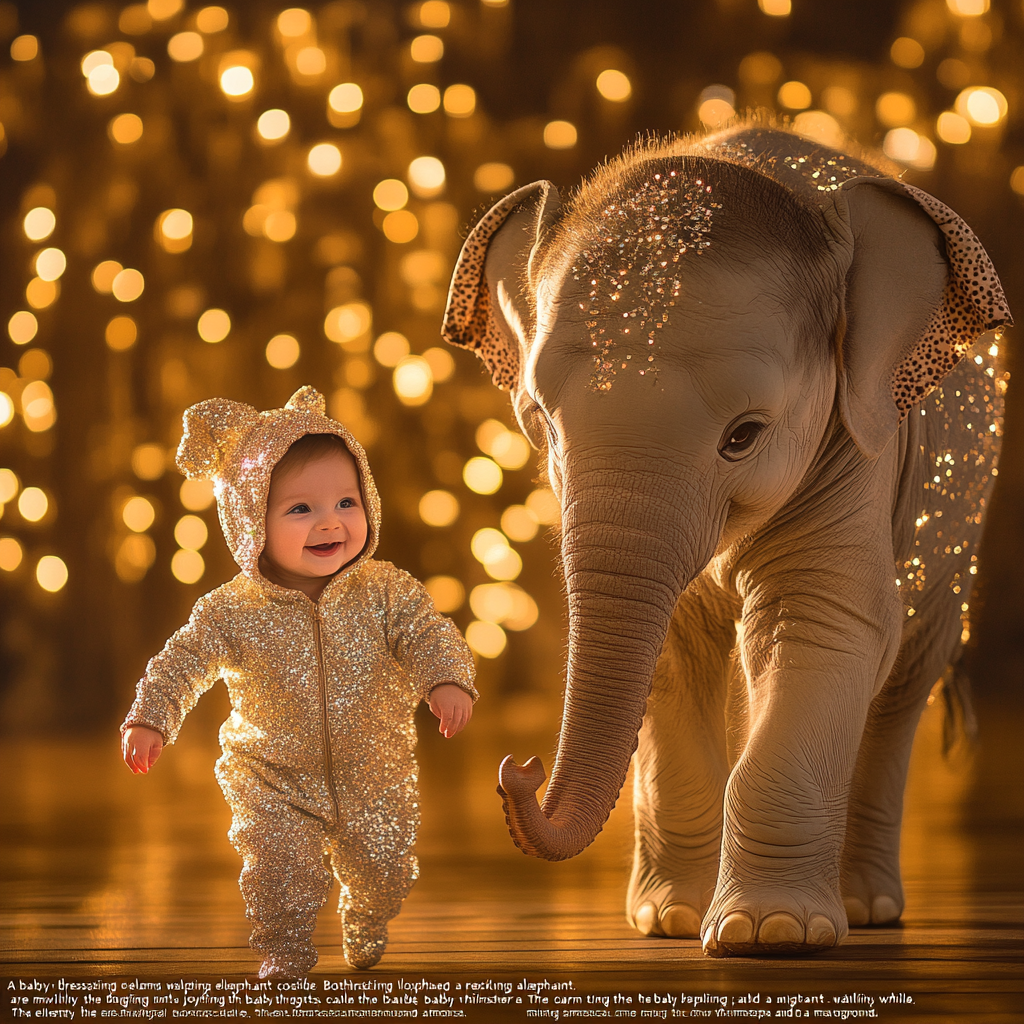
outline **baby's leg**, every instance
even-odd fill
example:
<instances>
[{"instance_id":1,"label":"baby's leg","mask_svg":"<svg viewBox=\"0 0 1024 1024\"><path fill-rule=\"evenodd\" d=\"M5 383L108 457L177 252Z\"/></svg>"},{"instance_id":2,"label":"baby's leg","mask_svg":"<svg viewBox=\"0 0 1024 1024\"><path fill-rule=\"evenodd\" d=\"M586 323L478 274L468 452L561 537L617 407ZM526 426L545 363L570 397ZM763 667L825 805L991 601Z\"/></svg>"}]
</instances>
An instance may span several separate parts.
<instances>
[{"instance_id":1,"label":"baby's leg","mask_svg":"<svg viewBox=\"0 0 1024 1024\"><path fill-rule=\"evenodd\" d=\"M342 915L344 956L351 966L367 969L378 962L387 944L387 923L399 913L402 903L418 876L418 863L412 851L418 823L416 794L413 790L409 799L385 800L343 816L346 825L330 837L331 865L341 887L339 911Z\"/></svg>"},{"instance_id":2,"label":"baby's leg","mask_svg":"<svg viewBox=\"0 0 1024 1024\"><path fill-rule=\"evenodd\" d=\"M326 900L332 878L324 866L323 857L326 845L323 826L319 820L298 810L270 791L262 790L259 801L231 802L233 817L229 838L244 860L239 882L252 930L249 946L265 957L260 976L297 977L310 971L319 958L311 940L316 923L316 915ZM253 795L251 786L246 786L247 795Z\"/></svg>"}]
</instances>

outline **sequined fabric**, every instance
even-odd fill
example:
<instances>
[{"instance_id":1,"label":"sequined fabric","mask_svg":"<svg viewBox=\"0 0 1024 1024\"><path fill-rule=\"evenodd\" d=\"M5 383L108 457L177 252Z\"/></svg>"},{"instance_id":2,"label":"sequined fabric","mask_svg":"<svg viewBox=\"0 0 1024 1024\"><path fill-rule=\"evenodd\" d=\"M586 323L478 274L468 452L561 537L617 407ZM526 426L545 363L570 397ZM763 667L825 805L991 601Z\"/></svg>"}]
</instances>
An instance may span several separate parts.
<instances>
[{"instance_id":1,"label":"sequined fabric","mask_svg":"<svg viewBox=\"0 0 1024 1024\"><path fill-rule=\"evenodd\" d=\"M233 710L219 732L223 753L216 766L217 778L234 814L229 837L244 859L240 883L253 931L250 942L276 971L300 975L317 963L310 937L332 881L324 856L341 885L341 912L357 923L350 945L364 967L371 958L364 950L386 940L386 922L397 913L418 872L413 848L419 816L413 715L418 704L439 683L455 683L475 697L473 657L454 623L437 613L424 587L395 565L371 559L379 533L380 505L363 450L341 425L325 416L322 396L305 387L282 409L261 413L241 404L212 399L188 410L178 464L191 475L213 475L224 534L242 573L197 601L189 621L149 663L123 727L148 725L172 744L189 709L219 678L226 682ZM335 576L315 603L300 592L272 584L258 572L271 470L290 444L308 432L341 435L356 461L368 517L368 542L361 556ZM368 936L366 921L378 922L375 934Z\"/></svg>"}]
</instances>

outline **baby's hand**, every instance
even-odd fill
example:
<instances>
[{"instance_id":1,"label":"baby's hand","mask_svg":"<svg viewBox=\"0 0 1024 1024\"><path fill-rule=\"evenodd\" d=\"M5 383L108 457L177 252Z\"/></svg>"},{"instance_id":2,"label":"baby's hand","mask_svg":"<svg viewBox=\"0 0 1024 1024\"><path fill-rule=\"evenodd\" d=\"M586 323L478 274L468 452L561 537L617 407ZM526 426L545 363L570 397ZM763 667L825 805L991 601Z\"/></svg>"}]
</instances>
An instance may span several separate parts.
<instances>
[{"instance_id":1,"label":"baby's hand","mask_svg":"<svg viewBox=\"0 0 1024 1024\"><path fill-rule=\"evenodd\" d=\"M468 693L454 683L436 685L429 693L428 702L431 712L440 719L439 730L446 738L451 738L463 729L472 716L473 701Z\"/></svg>"},{"instance_id":2,"label":"baby's hand","mask_svg":"<svg viewBox=\"0 0 1024 1024\"><path fill-rule=\"evenodd\" d=\"M163 744L163 738L159 732L144 726L132 726L125 731L122 738L122 752L125 763L135 773L147 773L160 756Z\"/></svg>"}]
</instances>

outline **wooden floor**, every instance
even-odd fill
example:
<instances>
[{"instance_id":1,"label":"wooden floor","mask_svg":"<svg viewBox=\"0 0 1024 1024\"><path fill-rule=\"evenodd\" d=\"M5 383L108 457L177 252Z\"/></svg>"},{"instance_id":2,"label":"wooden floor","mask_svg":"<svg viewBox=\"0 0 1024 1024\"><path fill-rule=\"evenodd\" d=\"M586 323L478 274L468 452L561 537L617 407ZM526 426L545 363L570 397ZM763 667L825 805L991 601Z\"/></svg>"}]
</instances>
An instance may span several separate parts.
<instances>
[{"instance_id":1,"label":"wooden floor","mask_svg":"<svg viewBox=\"0 0 1024 1024\"><path fill-rule=\"evenodd\" d=\"M500 754L545 751L539 735L512 735L497 717L478 716L465 736L447 745L421 729L425 821L420 840L421 879L392 930L389 951L373 972L351 972L342 961L334 902L322 913L315 940L322 956L305 992L241 990L234 1004L216 988L221 979L253 985L257 960L246 946L247 930L236 882L239 863L225 836L229 818L212 775L216 700L147 778L131 776L117 761L116 737L48 743L9 739L0 746L0 976L0 1019L25 1019L16 1010L79 1013L83 990L57 989L58 979L118 982L119 1005L100 987L93 1009L125 1008L125 1015L188 1018L184 1002L154 1002L172 980L198 981L203 1016L281 1015L299 1020L295 999L324 1016L445 1015L476 1021L663 1018L699 1015L788 1020L803 1010L856 1011L845 1019L1024 1022L1021 723L992 715L981 749L945 763L939 753L940 711L930 707L918 739L909 789L903 854L908 903L903 927L856 931L844 946L812 960L703 958L697 942L643 939L627 926L622 913L631 839L629 800L625 797L598 841L580 858L558 865L526 859L509 843L492 781ZM120 988L138 978L162 989ZM360 996L345 981L370 984Z\"/></svg>"}]
</instances>

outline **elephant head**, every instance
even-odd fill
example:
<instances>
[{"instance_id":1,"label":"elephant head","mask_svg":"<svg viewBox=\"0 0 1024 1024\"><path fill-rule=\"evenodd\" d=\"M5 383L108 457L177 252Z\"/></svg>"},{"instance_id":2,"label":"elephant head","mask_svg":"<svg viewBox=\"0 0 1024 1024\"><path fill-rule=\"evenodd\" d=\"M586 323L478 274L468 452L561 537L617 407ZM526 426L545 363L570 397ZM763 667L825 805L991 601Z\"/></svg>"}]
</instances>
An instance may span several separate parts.
<instances>
[{"instance_id":1,"label":"elephant head","mask_svg":"<svg viewBox=\"0 0 1024 1024\"><path fill-rule=\"evenodd\" d=\"M470 232L454 274L444 328L448 341L477 351L498 386L508 390L522 430L546 455L550 481L561 505L561 548L569 611L568 674L558 751L542 808L534 795L546 776L536 757L521 767L507 757L499 773L512 838L524 852L552 860L574 856L595 839L616 801L637 741L656 664L680 594L694 579L790 505L837 434L852 458L875 459L890 444L909 408L931 390L982 331L1008 319L1001 292L982 249L963 222L939 203L873 169L785 132L761 130L636 149L596 172L564 206L550 181L525 186L499 202Z\"/></svg>"}]
</instances>

